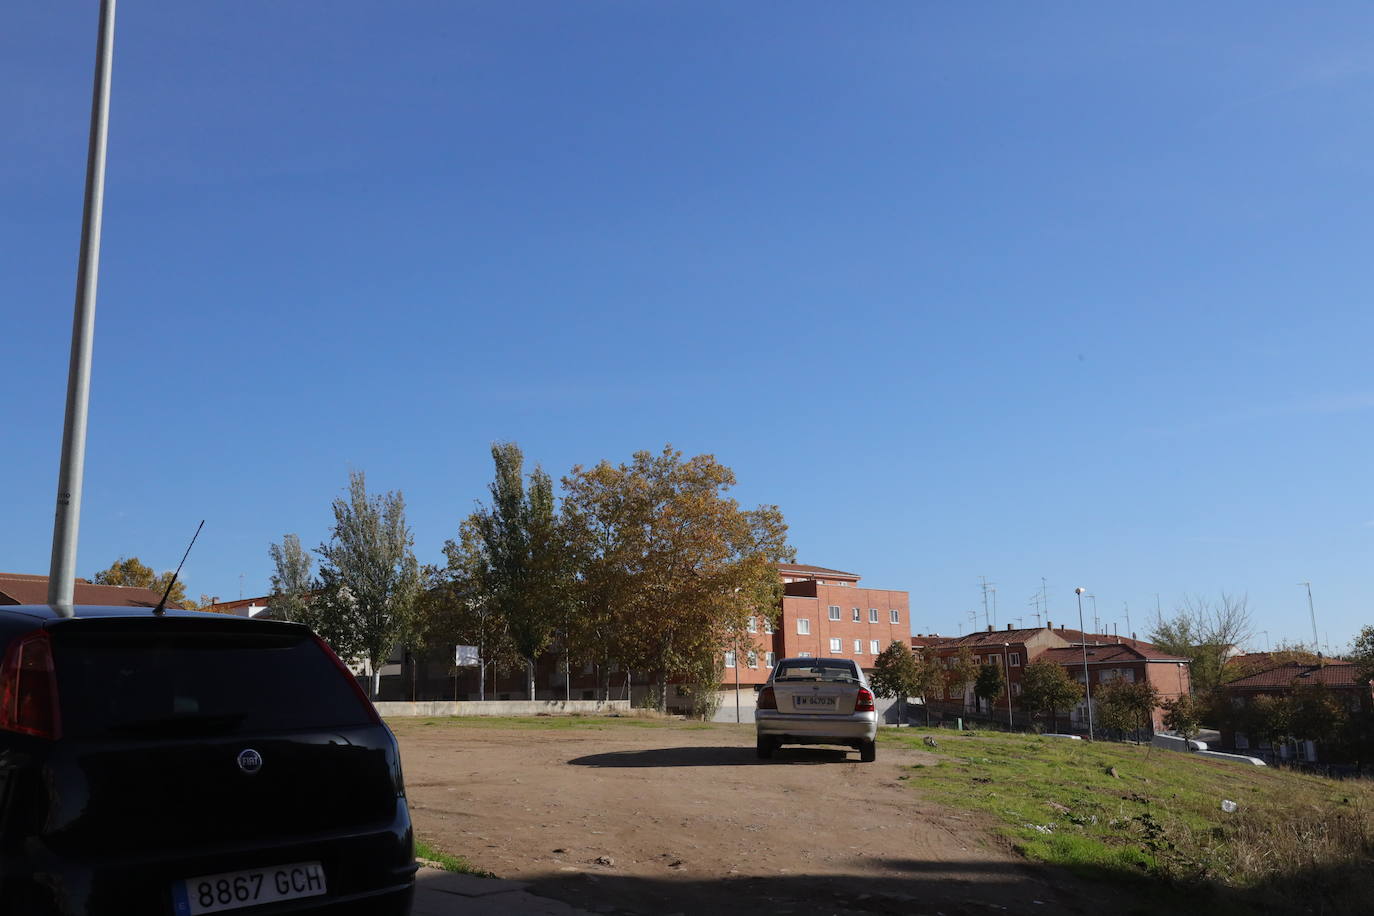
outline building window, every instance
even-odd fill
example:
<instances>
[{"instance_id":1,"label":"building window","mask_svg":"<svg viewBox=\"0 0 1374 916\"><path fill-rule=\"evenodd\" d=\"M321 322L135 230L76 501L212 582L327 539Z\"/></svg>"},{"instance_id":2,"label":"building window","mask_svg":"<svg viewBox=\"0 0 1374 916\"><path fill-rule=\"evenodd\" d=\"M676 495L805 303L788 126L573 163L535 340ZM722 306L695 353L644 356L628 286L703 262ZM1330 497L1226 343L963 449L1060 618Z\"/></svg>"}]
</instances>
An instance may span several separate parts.
<instances>
[{"instance_id":1,"label":"building window","mask_svg":"<svg viewBox=\"0 0 1374 916\"><path fill-rule=\"evenodd\" d=\"M1022 685L1018 682L1012 682L1011 688L1013 696L1020 696L1022 692Z\"/></svg>"},{"instance_id":2,"label":"building window","mask_svg":"<svg viewBox=\"0 0 1374 916\"><path fill-rule=\"evenodd\" d=\"M861 622L861 609L856 607L852 609L852 622Z\"/></svg>"},{"instance_id":3,"label":"building window","mask_svg":"<svg viewBox=\"0 0 1374 916\"><path fill-rule=\"evenodd\" d=\"M879 640L870 640L870 649L872 654L877 655L881 652Z\"/></svg>"},{"instance_id":4,"label":"building window","mask_svg":"<svg viewBox=\"0 0 1374 916\"><path fill-rule=\"evenodd\" d=\"M747 666L752 669L758 669L758 656L756 651L751 650L747 654Z\"/></svg>"},{"instance_id":5,"label":"building window","mask_svg":"<svg viewBox=\"0 0 1374 916\"><path fill-rule=\"evenodd\" d=\"M809 618L803 618L797 618L797 633L800 635L810 635L810 623Z\"/></svg>"},{"instance_id":6,"label":"building window","mask_svg":"<svg viewBox=\"0 0 1374 916\"><path fill-rule=\"evenodd\" d=\"M878 609L874 608L869 608L869 623L877 623L879 619L879 613Z\"/></svg>"},{"instance_id":7,"label":"building window","mask_svg":"<svg viewBox=\"0 0 1374 916\"><path fill-rule=\"evenodd\" d=\"M862 639L856 639L853 641L854 645L854 654L859 655L863 654Z\"/></svg>"},{"instance_id":8,"label":"building window","mask_svg":"<svg viewBox=\"0 0 1374 916\"><path fill-rule=\"evenodd\" d=\"M770 634L774 633L774 625L771 617L765 617L763 623L763 630L765 634Z\"/></svg>"},{"instance_id":9,"label":"building window","mask_svg":"<svg viewBox=\"0 0 1374 916\"><path fill-rule=\"evenodd\" d=\"M828 619L832 621L839 621L841 618L841 610L840 606L828 606Z\"/></svg>"},{"instance_id":10,"label":"building window","mask_svg":"<svg viewBox=\"0 0 1374 916\"><path fill-rule=\"evenodd\" d=\"M757 618L751 616L746 625L747 632L752 633L757 633Z\"/></svg>"},{"instance_id":11,"label":"building window","mask_svg":"<svg viewBox=\"0 0 1374 916\"><path fill-rule=\"evenodd\" d=\"M1009 665L1013 667L1019 667L1021 664L1020 653L1010 653L1009 658Z\"/></svg>"},{"instance_id":12,"label":"building window","mask_svg":"<svg viewBox=\"0 0 1374 916\"><path fill-rule=\"evenodd\" d=\"M732 668L736 667L736 663L735 652L733 650L725 652L725 661L724 666L727 668Z\"/></svg>"},{"instance_id":13,"label":"building window","mask_svg":"<svg viewBox=\"0 0 1374 916\"><path fill-rule=\"evenodd\" d=\"M841 642L842 644L841 638L837 637L833 637L829 639L830 652L836 655L842 651Z\"/></svg>"},{"instance_id":14,"label":"building window","mask_svg":"<svg viewBox=\"0 0 1374 916\"><path fill-rule=\"evenodd\" d=\"M890 609L890 622L893 624L900 624L900 611L897 609Z\"/></svg>"},{"instance_id":15,"label":"building window","mask_svg":"<svg viewBox=\"0 0 1374 916\"><path fill-rule=\"evenodd\" d=\"M776 662L776 652L772 651L767 651L765 654L765 664L768 669L774 669Z\"/></svg>"}]
</instances>

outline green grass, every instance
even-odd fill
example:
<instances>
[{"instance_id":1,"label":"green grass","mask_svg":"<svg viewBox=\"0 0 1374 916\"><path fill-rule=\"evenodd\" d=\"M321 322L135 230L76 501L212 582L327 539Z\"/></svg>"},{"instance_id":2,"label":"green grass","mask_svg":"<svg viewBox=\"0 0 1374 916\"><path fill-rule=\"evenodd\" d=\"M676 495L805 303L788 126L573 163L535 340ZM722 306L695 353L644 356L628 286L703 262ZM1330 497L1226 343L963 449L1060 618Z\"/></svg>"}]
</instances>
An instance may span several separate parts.
<instances>
[{"instance_id":1,"label":"green grass","mask_svg":"<svg viewBox=\"0 0 1374 916\"><path fill-rule=\"evenodd\" d=\"M987 813L993 828L1029 859L1064 866L1086 877L1135 883L1149 893L1220 891L1216 903L1246 911L1253 908L1317 905L1320 912L1360 912L1374 890L1374 880L1350 878L1374 867L1374 785L1364 781L1346 782L1130 745L991 733L978 734L912 728L882 732L881 744L927 751L941 758L937 764L909 768L908 784L938 801ZM1241 807L1232 815L1221 811L1222 799L1234 800ZM934 751L922 743L927 734L939 742Z\"/></svg>"},{"instance_id":2,"label":"green grass","mask_svg":"<svg viewBox=\"0 0 1374 916\"><path fill-rule=\"evenodd\" d=\"M417 838L415 842L415 855L417 859L423 859L435 864L445 870L480 877L489 878L496 877L493 873L476 867L462 857L450 854L436 848L421 839Z\"/></svg>"}]
</instances>

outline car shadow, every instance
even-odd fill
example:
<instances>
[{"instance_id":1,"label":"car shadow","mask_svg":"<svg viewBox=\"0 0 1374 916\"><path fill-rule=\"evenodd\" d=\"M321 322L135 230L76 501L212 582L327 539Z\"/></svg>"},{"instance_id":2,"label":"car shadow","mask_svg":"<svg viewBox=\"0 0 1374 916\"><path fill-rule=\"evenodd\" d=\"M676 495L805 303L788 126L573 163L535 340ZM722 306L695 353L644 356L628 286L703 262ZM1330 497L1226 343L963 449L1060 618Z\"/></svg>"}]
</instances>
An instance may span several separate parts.
<instances>
[{"instance_id":1,"label":"car shadow","mask_svg":"<svg viewBox=\"0 0 1374 916\"><path fill-rule=\"evenodd\" d=\"M567 762L571 765L593 767L691 767L761 765L808 765L858 761L857 752L847 752L839 748L786 747L776 750L770 760L758 759L754 746L744 747L678 747L595 754L571 759Z\"/></svg>"}]
</instances>

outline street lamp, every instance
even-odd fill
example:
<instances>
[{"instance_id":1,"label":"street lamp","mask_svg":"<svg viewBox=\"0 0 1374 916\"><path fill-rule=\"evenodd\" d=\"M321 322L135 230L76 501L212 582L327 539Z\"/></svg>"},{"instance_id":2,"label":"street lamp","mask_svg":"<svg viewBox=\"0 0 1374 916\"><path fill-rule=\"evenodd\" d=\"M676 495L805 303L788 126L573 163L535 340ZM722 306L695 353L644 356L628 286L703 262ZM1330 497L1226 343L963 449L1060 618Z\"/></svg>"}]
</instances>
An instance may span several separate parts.
<instances>
[{"instance_id":1,"label":"street lamp","mask_svg":"<svg viewBox=\"0 0 1374 916\"><path fill-rule=\"evenodd\" d=\"M1004 642L1004 670L1006 682L1006 688L1008 707L1008 718L1009 732L1014 729L1012 713L1012 698L1010 686L1009 643Z\"/></svg>"},{"instance_id":2,"label":"street lamp","mask_svg":"<svg viewBox=\"0 0 1374 916\"><path fill-rule=\"evenodd\" d=\"M1086 646L1086 637L1081 642L1084 673L1084 679L1089 729L1089 741L1093 740L1094 729L1091 691ZM1081 634L1083 627L1082 600L1085 589L1078 586L1075 590L1077 598Z\"/></svg>"}]
</instances>

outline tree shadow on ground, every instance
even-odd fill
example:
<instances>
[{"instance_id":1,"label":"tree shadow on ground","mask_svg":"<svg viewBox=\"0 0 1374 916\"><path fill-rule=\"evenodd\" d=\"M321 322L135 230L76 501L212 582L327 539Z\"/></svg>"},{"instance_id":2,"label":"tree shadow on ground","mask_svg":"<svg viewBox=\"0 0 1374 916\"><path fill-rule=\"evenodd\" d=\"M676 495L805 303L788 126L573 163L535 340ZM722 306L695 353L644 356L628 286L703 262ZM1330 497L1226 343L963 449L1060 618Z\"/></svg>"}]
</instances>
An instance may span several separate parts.
<instances>
[{"instance_id":1,"label":"tree shadow on ground","mask_svg":"<svg viewBox=\"0 0 1374 916\"><path fill-rule=\"evenodd\" d=\"M1110 868L1084 867L1073 870L1027 863L872 858L855 862L856 873L808 875L800 858L797 873L750 877L693 875L689 858L663 862L663 877L618 874L615 870L589 866L579 874L557 873L532 879L530 891L602 914L709 913L713 916L756 916L760 913L826 914L833 916L911 916L917 914L964 916L998 914L1110 914L1114 916L1286 914L1321 916L1359 916L1371 912L1367 896L1350 892L1351 868L1313 868L1286 875L1249 890L1237 891L1209 881L1183 887ZM880 867L890 874L873 875Z\"/></svg>"},{"instance_id":2,"label":"tree shadow on ground","mask_svg":"<svg viewBox=\"0 0 1374 916\"><path fill-rule=\"evenodd\" d=\"M840 748L785 747L775 751L772 758L767 760L758 758L754 747L675 747L588 755L568 760L571 765L594 767L686 767L768 765L806 765L858 762L857 752L847 752Z\"/></svg>"}]
</instances>

